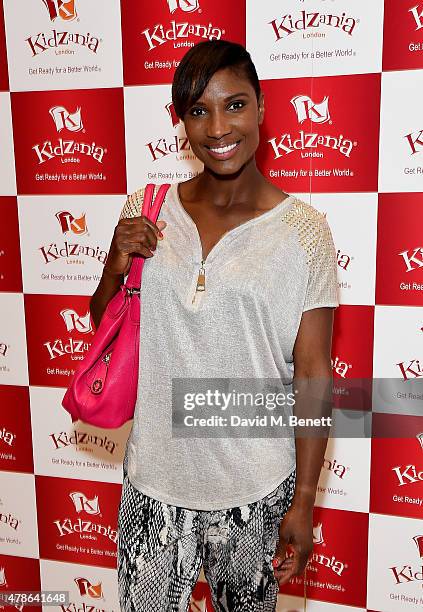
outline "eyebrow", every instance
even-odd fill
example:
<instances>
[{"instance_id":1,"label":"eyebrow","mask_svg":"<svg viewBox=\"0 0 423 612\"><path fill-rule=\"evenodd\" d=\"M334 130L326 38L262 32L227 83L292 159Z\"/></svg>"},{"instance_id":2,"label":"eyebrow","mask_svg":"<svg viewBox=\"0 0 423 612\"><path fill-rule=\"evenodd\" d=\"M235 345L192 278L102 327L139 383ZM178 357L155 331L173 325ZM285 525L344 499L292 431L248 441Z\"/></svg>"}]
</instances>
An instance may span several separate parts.
<instances>
[{"instance_id":1,"label":"eyebrow","mask_svg":"<svg viewBox=\"0 0 423 612\"><path fill-rule=\"evenodd\" d=\"M227 102L233 99L234 98L244 96L244 97L248 97L250 95L246 92L240 92L231 95L224 99L225 102ZM204 102L198 101L192 104L193 107L196 104L204 104Z\"/></svg>"},{"instance_id":2,"label":"eyebrow","mask_svg":"<svg viewBox=\"0 0 423 612\"><path fill-rule=\"evenodd\" d=\"M228 101L236 97L243 96L248 96L249 94L245 92L241 92L234 94L226 98L225 101Z\"/></svg>"}]
</instances>

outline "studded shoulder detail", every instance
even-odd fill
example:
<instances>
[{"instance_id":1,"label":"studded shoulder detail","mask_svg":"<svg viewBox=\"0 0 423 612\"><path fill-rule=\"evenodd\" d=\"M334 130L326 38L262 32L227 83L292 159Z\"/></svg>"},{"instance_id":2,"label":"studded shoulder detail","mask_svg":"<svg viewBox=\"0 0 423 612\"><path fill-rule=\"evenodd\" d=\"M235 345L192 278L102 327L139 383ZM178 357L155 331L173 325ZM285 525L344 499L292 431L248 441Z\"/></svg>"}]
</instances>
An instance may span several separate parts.
<instances>
[{"instance_id":1,"label":"studded shoulder detail","mask_svg":"<svg viewBox=\"0 0 423 612\"><path fill-rule=\"evenodd\" d=\"M316 248L319 242L323 237L323 242L329 240L328 246L332 237L327 235L328 226L325 215L316 209L311 205L299 199L295 198L294 202L287 212L283 214L281 220L289 226L295 228L298 234L299 241L306 253L308 266L318 255Z\"/></svg>"},{"instance_id":2,"label":"studded shoulder detail","mask_svg":"<svg viewBox=\"0 0 423 612\"><path fill-rule=\"evenodd\" d=\"M124 218L133 218L141 215L142 205L144 195L145 187L139 189L135 192L129 195L128 196L125 204L122 209L119 219L120 220Z\"/></svg>"}]
</instances>

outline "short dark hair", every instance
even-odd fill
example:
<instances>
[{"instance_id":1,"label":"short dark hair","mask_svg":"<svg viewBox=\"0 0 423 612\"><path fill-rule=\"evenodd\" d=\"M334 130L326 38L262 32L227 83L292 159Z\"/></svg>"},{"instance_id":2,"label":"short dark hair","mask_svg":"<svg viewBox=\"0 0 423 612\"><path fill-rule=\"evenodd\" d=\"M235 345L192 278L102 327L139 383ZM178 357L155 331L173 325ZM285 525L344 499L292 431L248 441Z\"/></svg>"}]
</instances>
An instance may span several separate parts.
<instances>
[{"instance_id":1,"label":"short dark hair","mask_svg":"<svg viewBox=\"0 0 423 612\"><path fill-rule=\"evenodd\" d=\"M172 86L172 101L177 116L182 119L190 106L199 99L213 75L220 69L230 68L246 77L254 88L258 101L261 91L258 75L249 53L241 44L225 40L219 39L203 41L191 47L181 60L175 71Z\"/></svg>"}]
</instances>

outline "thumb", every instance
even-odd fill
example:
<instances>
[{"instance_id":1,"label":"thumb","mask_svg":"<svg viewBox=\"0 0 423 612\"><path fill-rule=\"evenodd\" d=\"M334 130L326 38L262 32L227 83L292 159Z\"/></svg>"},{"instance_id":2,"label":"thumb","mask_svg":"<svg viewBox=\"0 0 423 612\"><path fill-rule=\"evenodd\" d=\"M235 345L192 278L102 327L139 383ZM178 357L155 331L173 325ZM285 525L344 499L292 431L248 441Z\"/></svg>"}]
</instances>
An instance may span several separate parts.
<instances>
[{"instance_id":1,"label":"thumb","mask_svg":"<svg viewBox=\"0 0 423 612\"><path fill-rule=\"evenodd\" d=\"M163 220L158 220L156 224L159 230L160 231L164 229L166 227L167 223ZM161 239L163 238L159 236L159 239Z\"/></svg>"}]
</instances>

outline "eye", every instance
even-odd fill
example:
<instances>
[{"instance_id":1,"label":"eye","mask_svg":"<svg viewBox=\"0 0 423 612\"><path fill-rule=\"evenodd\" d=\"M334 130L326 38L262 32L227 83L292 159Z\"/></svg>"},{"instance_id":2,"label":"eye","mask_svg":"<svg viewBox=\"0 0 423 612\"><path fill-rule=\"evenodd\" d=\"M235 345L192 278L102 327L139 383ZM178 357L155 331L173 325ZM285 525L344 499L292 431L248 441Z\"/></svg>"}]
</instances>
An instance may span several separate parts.
<instances>
[{"instance_id":1,"label":"eye","mask_svg":"<svg viewBox=\"0 0 423 612\"><path fill-rule=\"evenodd\" d=\"M201 115L197 114L196 115L196 111L200 111L205 110L201 107L195 107L191 109L189 114L194 117L197 117Z\"/></svg>"},{"instance_id":2,"label":"eye","mask_svg":"<svg viewBox=\"0 0 423 612\"><path fill-rule=\"evenodd\" d=\"M204 111L206 110L202 107L196 106L198 107L193 107L189 112L190 116L197 117L202 116L203 113L200 111ZM234 101L229 104L228 109L230 109L235 105L234 111L235 110L239 110L239 109L244 107L245 106L245 102L238 100L239 101ZM198 113L196 112L199 111Z\"/></svg>"},{"instance_id":3,"label":"eye","mask_svg":"<svg viewBox=\"0 0 423 612\"><path fill-rule=\"evenodd\" d=\"M241 108L245 106L245 103L242 101L235 101L230 104L230 107L234 105L242 105L240 106ZM235 110L237 110L236 108Z\"/></svg>"}]
</instances>

